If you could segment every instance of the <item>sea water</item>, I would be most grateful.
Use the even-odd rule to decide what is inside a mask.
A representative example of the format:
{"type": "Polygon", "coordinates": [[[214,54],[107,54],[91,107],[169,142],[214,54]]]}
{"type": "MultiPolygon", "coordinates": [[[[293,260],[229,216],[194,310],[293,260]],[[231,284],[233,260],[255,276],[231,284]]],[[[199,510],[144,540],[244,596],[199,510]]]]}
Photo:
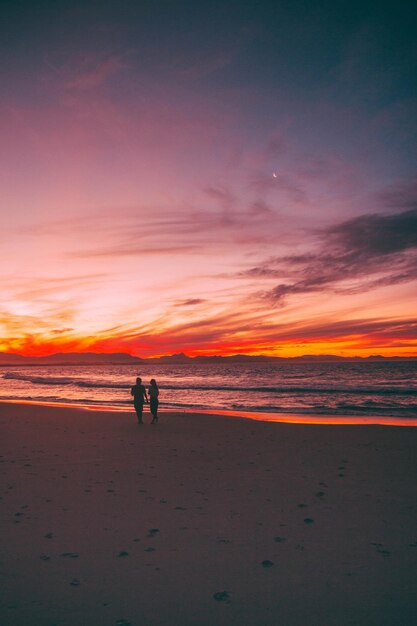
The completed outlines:
{"type": "Polygon", "coordinates": [[[298,362],[245,364],[235,363],[160,365],[155,364],[86,366],[0,366],[0,398],[93,405],[104,405],[120,409],[131,406],[130,389],[138,375],[146,385],[152,377],[156,379],[160,388],[160,409],[175,410],[194,409],[238,411],[255,411],[263,413],[291,413],[323,415],[391,416],[401,418],[417,418],[417,362],[385,362],[302,363],[298,362]]]}

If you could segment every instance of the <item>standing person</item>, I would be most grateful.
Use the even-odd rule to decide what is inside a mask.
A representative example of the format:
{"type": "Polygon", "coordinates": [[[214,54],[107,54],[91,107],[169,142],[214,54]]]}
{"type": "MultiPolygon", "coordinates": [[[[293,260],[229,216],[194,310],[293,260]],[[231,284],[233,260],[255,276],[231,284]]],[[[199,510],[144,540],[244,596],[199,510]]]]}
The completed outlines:
{"type": "Polygon", "coordinates": [[[139,425],[143,423],[143,406],[145,402],[148,403],[148,399],[145,386],[142,384],[142,380],[139,376],[136,380],[136,384],[131,388],[131,394],[134,399],[134,405],[138,420],[139,425]]]}
{"type": "Polygon", "coordinates": [[[153,418],[151,423],[158,423],[158,412],[159,398],[158,400],[159,393],[159,389],[155,380],[151,378],[150,383],[148,390],[150,401],[150,410],[153,418]]]}

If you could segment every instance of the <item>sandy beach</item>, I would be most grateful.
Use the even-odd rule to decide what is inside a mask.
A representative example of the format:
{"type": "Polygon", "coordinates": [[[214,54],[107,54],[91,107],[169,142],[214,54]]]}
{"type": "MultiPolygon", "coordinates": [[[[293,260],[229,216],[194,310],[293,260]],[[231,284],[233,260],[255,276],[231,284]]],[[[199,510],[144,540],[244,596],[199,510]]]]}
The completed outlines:
{"type": "Polygon", "coordinates": [[[0,625],[5,626],[138,626],[192,626],[359,625],[415,625],[417,618],[417,429],[411,427],[299,425],[257,422],[234,417],[162,412],[158,426],[150,425],[148,412],[143,427],[136,424],[134,413],[94,411],[61,407],[0,403],[1,541],[0,625]]]}

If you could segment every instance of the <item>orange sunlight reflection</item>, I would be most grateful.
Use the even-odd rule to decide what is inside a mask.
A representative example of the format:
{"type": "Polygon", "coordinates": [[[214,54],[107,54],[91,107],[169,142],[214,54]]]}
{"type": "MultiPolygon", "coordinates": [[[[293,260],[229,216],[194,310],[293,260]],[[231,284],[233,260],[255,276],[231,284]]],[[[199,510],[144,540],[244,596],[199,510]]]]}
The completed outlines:
{"type": "MultiPolygon", "coordinates": [[[[379,416],[335,416],[330,415],[326,416],[253,412],[216,410],[216,411],[200,409],[194,411],[186,409],[178,411],[160,409],[160,412],[172,415],[185,414],[194,415],[197,420],[199,415],[217,415],[231,418],[236,417],[265,422],[284,423],[298,425],[313,425],[344,426],[348,425],[361,426],[377,425],[384,426],[417,427],[417,418],[398,418],[379,416]]],[[[124,408],[108,405],[91,405],[79,403],[39,402],[38,401],[20,400],[0,400],[1,404],[11,404],[45,406],[78,410],[85,410],[99,412],[108,412],[132,414],[132,412],[124,408]]]]}

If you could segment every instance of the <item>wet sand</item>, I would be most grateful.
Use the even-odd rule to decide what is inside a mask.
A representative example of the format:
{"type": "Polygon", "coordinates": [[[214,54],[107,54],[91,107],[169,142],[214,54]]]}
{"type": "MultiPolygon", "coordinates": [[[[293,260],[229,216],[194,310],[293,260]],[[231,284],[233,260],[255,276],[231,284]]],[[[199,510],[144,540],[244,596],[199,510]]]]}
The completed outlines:
{"type": "Polygon", "coordinates": [[[1,626],[128,626],[203,626],[350,625],[379,626],[416,624],[417,609],[417,430],[411,427],[302,425],[260,422],[224,416],[175,413],[162,413],[159,425],[149,425],[150,415],[145,412],[145,425],[137,426],[134,414],[91,411],[72,408],[0,403],[0,509],[1,513],[0,618],[1,626]]]}

